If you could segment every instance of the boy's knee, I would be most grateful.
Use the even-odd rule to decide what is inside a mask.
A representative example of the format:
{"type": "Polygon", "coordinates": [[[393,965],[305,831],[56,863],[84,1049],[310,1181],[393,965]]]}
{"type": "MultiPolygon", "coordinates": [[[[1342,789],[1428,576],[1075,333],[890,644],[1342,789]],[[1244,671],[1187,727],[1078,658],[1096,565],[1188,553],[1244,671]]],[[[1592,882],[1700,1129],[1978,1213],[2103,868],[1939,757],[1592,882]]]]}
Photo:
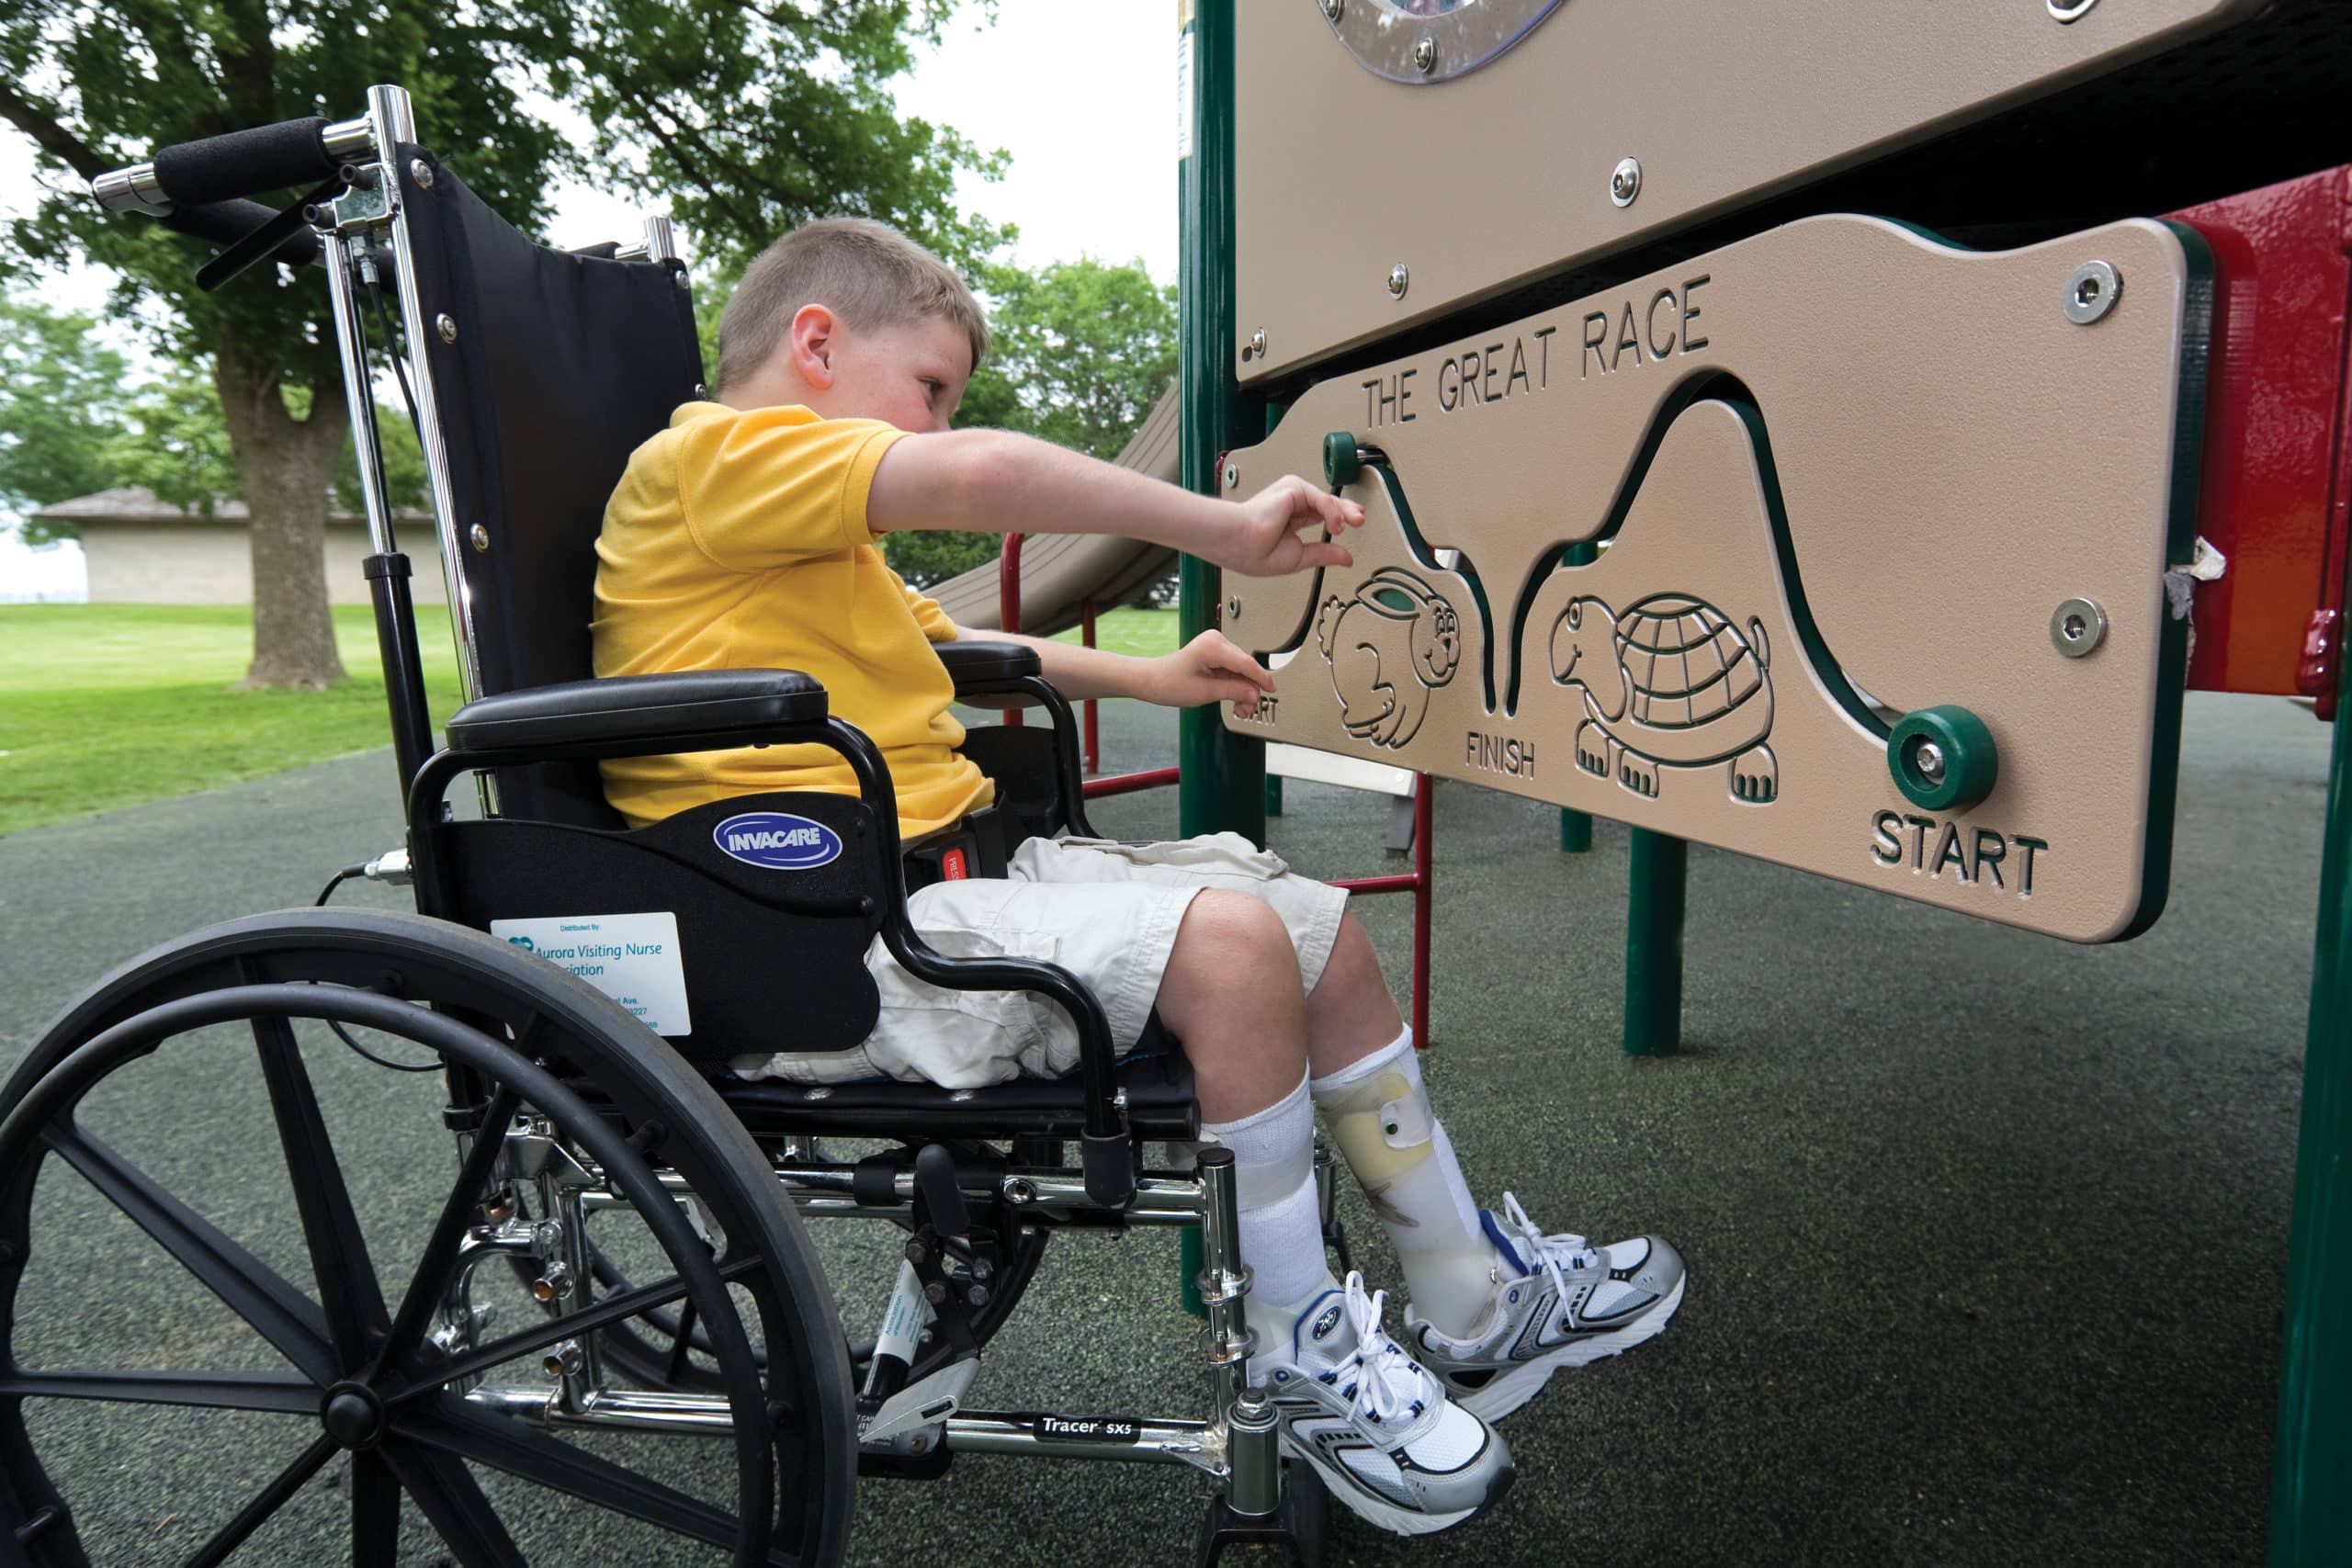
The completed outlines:
{"type": "Polygon", "coordinates": [[[1269,905],[1248,894],[1208,888],[1194,895],[1177,934],[1174,954],[1190,962],[1215,964],[1227,968],[1275,959],[1296,965],[1286,926],[1278,913],[1269,905]]]}
{"type": "Polygon", "coordinates": [[[1244,893],[1210,889],[1194,896],[1179,930],[1161,982],[1159,1004],[1164,1013],[1194,1012],[1199,1006],[1226,1007],[1238,1002],[1255,1009],[1303,1005],[1303,990],[1295,950],[1281,917],[1264,903],[1244,893]]]}

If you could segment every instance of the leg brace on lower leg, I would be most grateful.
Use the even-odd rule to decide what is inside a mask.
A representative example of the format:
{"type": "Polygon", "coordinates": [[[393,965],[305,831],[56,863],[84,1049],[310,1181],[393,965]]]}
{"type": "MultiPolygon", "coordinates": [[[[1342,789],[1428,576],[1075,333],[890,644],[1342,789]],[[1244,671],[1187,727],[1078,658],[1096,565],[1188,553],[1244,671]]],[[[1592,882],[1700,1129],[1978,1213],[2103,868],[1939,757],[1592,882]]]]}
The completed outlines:
{"type": "Polygon", "coordinates": [[[1448,1333],[1466,1328],[1486,1307],[1495,1259],[1447,1135],[1431,1111],[1408,1030],[1388,1046],[1311,1084],[1314,1101],[1325,1116],[1331,1136],[1395,1243],[1416,1311],[1448,1333]]]}
{"type": "Polygon", "coordinates": [[[1289,1353],[1288,1341],[1298,1306],[1331,1285],[1321,1245],[1319,1213],[1313,1177],[1313,1109],[1304,1077],[1296,1089],[1273,1105],[1232,1122],[1204,1124],[1203,1132],[1233,1151],[1242,1260],[1252,1273],[1251,1292],[1245,1303],[1249,1324],[1258,1331],[1260,1353],[1289,1353]]]}

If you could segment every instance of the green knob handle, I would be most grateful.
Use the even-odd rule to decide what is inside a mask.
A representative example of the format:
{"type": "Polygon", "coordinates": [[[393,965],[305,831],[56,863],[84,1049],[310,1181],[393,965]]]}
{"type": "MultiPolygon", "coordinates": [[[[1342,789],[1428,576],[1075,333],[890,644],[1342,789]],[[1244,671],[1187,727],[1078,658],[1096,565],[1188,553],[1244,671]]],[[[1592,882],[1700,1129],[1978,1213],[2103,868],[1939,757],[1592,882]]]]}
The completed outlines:
{"type": "Polygon", "coordinates": [[[1996,785],[1998,771],[1997,750],[1988,728],[1971,710],[1951,704],[1911,712],[1894,725],[1887,741],[1887,762],[1895,784],[1907,799],[1924,809],[1941,812],[1965,811],[1984,800],[1996,785]]]}
{"type": "Polygon", "coordinates": [[[1327,481],[1336,490],[1355,480],[1362,469],[1357,440],[1352,432],[1335,432],[1326,435],[1323,444],[1323,465],[1327,481]]]}

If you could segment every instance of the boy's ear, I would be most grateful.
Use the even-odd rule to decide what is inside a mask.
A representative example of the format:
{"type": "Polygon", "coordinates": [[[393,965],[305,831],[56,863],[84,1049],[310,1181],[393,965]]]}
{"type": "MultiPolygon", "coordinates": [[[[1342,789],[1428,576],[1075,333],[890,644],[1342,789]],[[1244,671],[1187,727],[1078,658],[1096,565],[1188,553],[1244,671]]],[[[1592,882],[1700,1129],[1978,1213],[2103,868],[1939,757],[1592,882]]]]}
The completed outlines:
{"type": "Polygon", "coordinates": [[[802,306],[794,316],[786,342],[786,349],[795,370],[811,387],[820,390],[830,389],[834,380],[831,360],[837,344],[838,324],[831,310],[820,303],[802,306]]]}

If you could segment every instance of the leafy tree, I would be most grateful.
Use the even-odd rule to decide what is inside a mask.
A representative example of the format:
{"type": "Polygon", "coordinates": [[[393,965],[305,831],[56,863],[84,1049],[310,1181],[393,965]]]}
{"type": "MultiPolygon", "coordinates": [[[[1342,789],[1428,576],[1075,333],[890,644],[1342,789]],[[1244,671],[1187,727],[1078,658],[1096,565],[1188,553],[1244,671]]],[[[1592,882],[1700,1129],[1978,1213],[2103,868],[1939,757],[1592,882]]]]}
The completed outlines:
{"type": "Polygon", "coordinates": [[[10,225],[0,265],[40,268],[68,247],[117,274],[116,309],[149,326],[164,357],[209,360],[231,452],[253,517],[255,645],[249,684],[318,686],[341,675],[327,613],[321,546],[327,491],[347,441],[345,399],[320,280],[260,268],[214,296],[192,287],[199,248],[152,223],[109,219],[88,201],[81,182],[166,144],[306,114],[352,115],[374,82],[409,87],[423,134],[484,199],[526,231],[543,219],[552,181],[567,174],[670,204],[706,257],[737,258],[805,218],[848,210],[889,220],[968,265],[1000,241],[1000,231],[959,213],[953,197],[956,172],[1001,167],[954,133],[897,116],[886,85],[945,24],[956,0],[829,0],[819,6],[752,0],[483,0],[456,7],[409,0],[14,0],[0,8],[0,118],[34,142],[51,191],[34,216],[10,225]],[[576,149],[524,108],[522,94],[538,89],[586,112],[592,142],[576,149]]]}
{"type": "MultiPolygon", "coordinates": [[[[0,506],[20,513],[124,482],[111,464],[122,434],[119,401],[129,367],[124,355],[95,340],[91,317],[53,312],[31,301],[0,294],[0,506]]],[[[51,524],[28,522],[18,530],[28,544],[40,546],[70,535],[51,524]]]]}
{"type": "MultiPolygon", "coordinates": [[[[977,370],[958,409],[956,424],[1015,430],[1106,459],[1115,457],[1166,391],[1177,373],[1176,290],[1155,284],[1139,260],[1121,266],[1081,256],[1033,274],[1010,265],[990,265],[981,275],[993,335],[989,356],[977,370]]],[[[888,559],[907,581],[926,586],[987,563],[1001,547],[997,536],[925,531],[895,533],[884,541],[888,559]]]]}
{"type": "Polygon", "coordinates": [[[1167,390],[1177,369],[1177,290],[1154,284],[1140,259],[1120,265],[1081,256],[1031,274],[1009,265],[989,265],[982,276],[994,336],[989,359],[976,374],[958,416],[1013,429],[1106,459],[1114,458],[1167,390]]]}
{"type": "MultiPolygon", "coordinates": [[[[52,311],[35,299],[0,294],[0,506],[21,514],[96,491],[126,485],[144,486],[167,503],[210,515],[219,502],[242,499],[240,477],[209,368],[165,364],[154,379],[132,381],[126,355],[105,341],[96,320],[84,313],[52,311]]],[[[390,497],[396,508],[424,505],[424,461],[406,417],[379,404],[377,412],[390,497]]],[[[346,447],[334,482],[335,504],[354,515],[364,510],[356,461],[346,447]]],[[[72,525],[26,516],[17,532],[35,547],[74,536],[72,525]]],[[[299,418],[309,391],[299,388],[288,397],[299,418]]]]}

